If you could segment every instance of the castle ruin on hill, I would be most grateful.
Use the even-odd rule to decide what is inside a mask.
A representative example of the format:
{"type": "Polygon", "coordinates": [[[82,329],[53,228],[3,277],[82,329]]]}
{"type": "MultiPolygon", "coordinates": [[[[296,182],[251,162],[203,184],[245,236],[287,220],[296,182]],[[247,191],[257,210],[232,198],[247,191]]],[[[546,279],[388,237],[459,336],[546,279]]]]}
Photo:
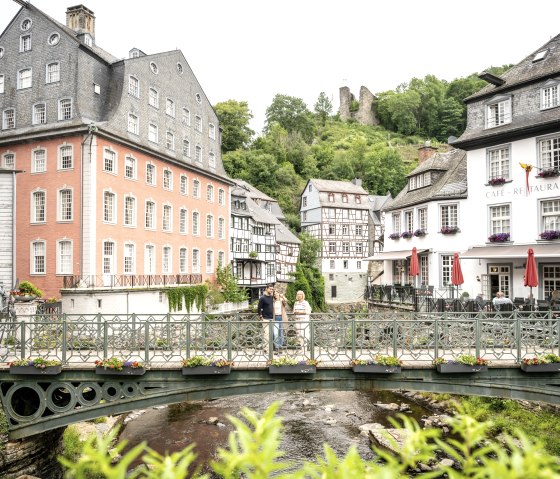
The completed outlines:
{"type": "Polygon", "coordinates": [[[361,85],[357,111],[355,107],[356,101],[354,96],[350,91],[349,87],[344,86],[340,88],[340,105],[339,112],[341,119],[346,120],[355,119],[359,124],[370,125],[377,125],[379,124],[374,107],[374,101],[376,97],[371,93],[367,87],[361,85]]]}

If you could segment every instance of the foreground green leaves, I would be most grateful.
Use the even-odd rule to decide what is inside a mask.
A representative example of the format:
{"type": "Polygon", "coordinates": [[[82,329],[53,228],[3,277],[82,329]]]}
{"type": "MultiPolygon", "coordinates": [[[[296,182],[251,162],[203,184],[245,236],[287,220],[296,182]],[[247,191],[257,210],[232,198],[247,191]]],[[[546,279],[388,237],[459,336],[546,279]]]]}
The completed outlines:
{"type": "MultiPolygon", "coordinates": [[[[510,479],[550,479],[560,477],[560,465],[556,457],[547,454],[540,442],[533,442],[523,434],[506,435],[502,444],[492,440],[488,436],[492,426],[491,422],[480,422],[461,412],[450,423],[455,439],[442,440],[440,429],[421,429],[416,422],[404,416],[398,416],[403,426],[408,432],[408,438],[396,455],[376,448],[379,461],[364,461],[353,446],[344,457],[339,458],[328,445],[324,445],[322,454],[315,463],[307,462],[301,465],[282,460],[284,453],[280,450],[282,422],[276,415],[280,404],[276,401],[261,415],[247,408],[242,410],[242,419],[229,417],[236,430],[229,435],[228,448],[218,448],[217,459],[211,463],[212,469],[223,479],[266,479],[270,477],[281,479],[330,479],[349,478],[372,479],[392,479],[409,477],[409,471],[419,464],[436,464],[443,453],[455,461],[455,467],[443,466],[436,470],[420,473],[415,476],[425,479],[437,478],[462,479],[466,478],[487,479],[505,478],[510,479]]],[[[195,453],[193,444],[180,452],[162,456],[142,443],[136,446],[116,462],[115,457],[124,451],[125,442],[111,448],[116,432],[104,437],[92,438],[86,442],[81,456],[76,460],[61,458],[61,462],[66,469],[65,477],[69,479],[89,479],[93,477],[111,479],[137,478],[178,479],[188,478],[203,479],[207,477],[194,469],[195,453]],[[134,460],[141,456],[145,464],[132,472],[128,471],[134,460]]]]}

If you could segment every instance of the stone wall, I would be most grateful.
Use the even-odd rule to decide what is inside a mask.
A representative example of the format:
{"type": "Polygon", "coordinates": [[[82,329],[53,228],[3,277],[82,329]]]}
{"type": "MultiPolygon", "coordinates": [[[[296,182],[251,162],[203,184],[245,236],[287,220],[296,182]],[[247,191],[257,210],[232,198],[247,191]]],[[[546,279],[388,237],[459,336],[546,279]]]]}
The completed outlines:
{"type": "Polygon", "coordinates": [[[359,107],[357,111],[351,111],[351,106],[355,98],[348,87],[341,87],[339,91],[340,97],[340,105],[339,112],[341,119],[346,120],[355,119],[359,124],[370,125],[378,125],[379,122],[376,116],[374,100],[375,100],[375,96],[371,93],[367,87],[361,85],[359,99],[359,107]]]}

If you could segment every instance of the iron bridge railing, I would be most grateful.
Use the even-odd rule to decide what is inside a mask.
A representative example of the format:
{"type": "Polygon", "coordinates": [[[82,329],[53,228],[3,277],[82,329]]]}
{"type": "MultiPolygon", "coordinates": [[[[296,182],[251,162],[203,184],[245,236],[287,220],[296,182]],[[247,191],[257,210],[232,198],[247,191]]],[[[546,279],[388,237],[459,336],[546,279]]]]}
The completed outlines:
{"type": "Polygon", "coordinates": [[[460,354],[470,354],[490,360],[517,363],[527,356],[552,352],[559,355],[560,317],[552,312],[460,313],[407,313],[392,311],[384,313],[340,314],[313,314],[309,322],[293,321],[292,316],[286,326],[284,345],[278,350],[273,349],[273,322],[263,324],[256,315],[238,313],[218,315],[148,314],[106,315],[37,314],[16,322],[0,321],[0,361],[4,364],[19,358],[42,357],[59,360],[66,366],[91,367],[95,360],[115,356],[125,359],[141,360],[148,366],[166,366],[196,355],[233,360],[236,367],[262,365],[279,354],[299,359],[310,358],[319,360],[323,366],[346,367],[352,359],[362,359],[378,354],[395,356],[405,361],[429,363],[436,357],[451,359],[460,354]]]}

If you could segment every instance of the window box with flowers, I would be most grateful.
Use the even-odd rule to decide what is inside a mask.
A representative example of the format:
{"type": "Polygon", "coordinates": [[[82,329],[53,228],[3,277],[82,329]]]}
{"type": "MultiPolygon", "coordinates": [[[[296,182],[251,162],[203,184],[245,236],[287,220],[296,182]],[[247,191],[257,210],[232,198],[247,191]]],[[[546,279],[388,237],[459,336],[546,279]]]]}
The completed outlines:
{"type": "Polygon", "coordinates": [[[182,360],[182,375],[186,376],[203,375],[230,374],[233,362],[222,359],[217,360],[210,358],[206,358],[202,356],[194,356],[194,357],[182,360]]]}
{"type": "Polygon", "coordinates": [[[423,229],[418,229],[414,231],[414,236],[417,237],[423,237],[427,234],[425,230],[423,229]]]}
{"type": "Polygon", "coordinates": [[[490,178],[488,181],[488,185],[493,186],[500,186],[506,183],[507,180],[505,178],[501,177],[496,177],[498,178],[490,178]]]}
{"type": "Polygon", "coordinates": [[[551,373],[556,373],[560,372],[560,356],[550,353],[551,354],[537,355],[533,358],[524,358],[521,363],[521,368],[524,372],[551,373]]]}
{"type": "Polygon", "coordinates": [[[38,357],[40,358],[34,358],[22,359],[10,362],[7,363],[10,369],[9,370],[10,374],[19,375],[57,375],[61,373],[61,362],[57,360],[50,360],[38,357]]]}
{"type": "Polygon", "coordinates": [[[489,242],[494,243],[498,243],[509,242],[510,240],[510,233],[495,233],[488,237],[489,242]]]}
{"type": "Polygon", "coordinates": [[[553,240],[560,239],[560,231],[558,230],[547,230],[539,234],[541,239],[549,241],[553,240]]]}
{"type": "Polygon", "coordinates": [[[389,238],[393,240],[399,240],[401,236],[399,233],[393,233],[389,235],[389,238]]]}
{"type": "Polygon", "coordinates": [[[142,362],[137,361],[127,360],[122,360],[113,356],[112,358],[95,361],[95,373],[99,375],[133,375],[137,376],[144,375],[146,371],[142,362]]]}
{"type": "Polygon", "coordinates": [[[393,356],[376,355],[372,358],[363,360],[364,359],[355,359],[350,362],[354,373],[392,374],[401,372],[402,361],[393,356]]]}
{"type": "Polygon", "coordinates": [[[455,226],[445,226],[441,228],[440,233],[447,235],[449,235],[456,234],[458,231],[459,233],[459,228],[455,226]]]}
{"type": "Polygon", "coordinates": [[[411,231],[406,231],[401,234],[402,239],[403,238],[408,239],[412,238],[413,234],[413,232],[411,231]]]}
{"type": "Polygon", "coordinates": [[[485,371],[487,372],[489,361],[485,359],[471,355],[462,354],[451,360],[446,360],[442,358],[437,358],[432,362],[436,367],[438,372],[442,374],[456,374],[475,373],[485,371]]]}
{"type": "Polygon", "coordinates": [[[541,169],[537,175],[536,176],[540,178],[552,178],[560,176],[560,170],[555,168],[550,168],[548,169],[541,169]]]}
{"type": "Polygon", "coordinates": [[[317,360],[311,359],[300,361],[293,358],[283,357],[278,359],[274,359],[268,362],[269,368],[269,374],[287,374],[291,375],[295,374],[299,375],[304,374],[312,374],[316,373],[316,367],[319,363],[317,360]]]}

